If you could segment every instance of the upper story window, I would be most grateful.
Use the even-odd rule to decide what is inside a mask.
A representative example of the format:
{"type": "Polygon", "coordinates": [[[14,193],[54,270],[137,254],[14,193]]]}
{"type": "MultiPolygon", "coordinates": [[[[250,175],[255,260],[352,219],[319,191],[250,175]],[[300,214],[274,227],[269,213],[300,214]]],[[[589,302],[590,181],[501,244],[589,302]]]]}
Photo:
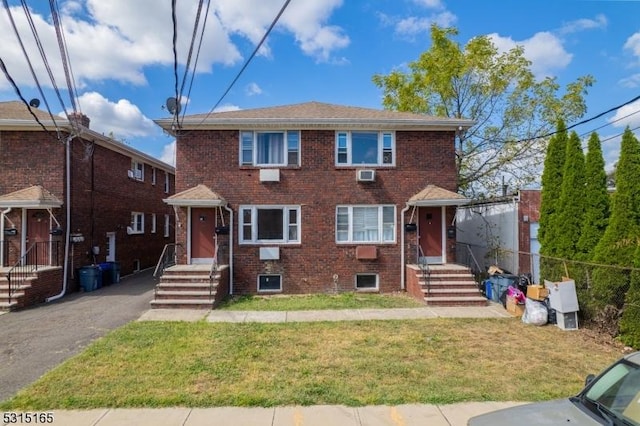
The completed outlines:
{"type": "Polygon", "coordinates": [[[389,205],[380,205],[378,206],[338,206],[336,209],[336,241],[339,243],[391,243],[395,242],[396,227],[395,222],[395,206],[389,205]]]}
{"type": "Polygon", "coordinates": [[[240,161],[241,165],[259,166],[300,166],[300,131],[276,131],[262,132],[242,131],[240,137],[240,161]]]}
{"type": "Polygon", "coordinates": [[[144,163],[132,159],[131,165],[130,176],[130,177],[140,181],[144,181],[144,163]]]}
{"type": "Polygon", "coordinates": [[[336,133],[336,164],[348,166],[393,166],[395,163],[395,134],[391,132],[359,131],[340,131],[336,133]]]}
{"type": "Polygon", "coordinates": [[[165,172],[164,193],[169,193],[170,189],[170,176],[168,172],[165,172]]]}
{"type": "Polygon", "coordinates": [[[169,237],[170,235],[170,215],[166,214],[164,216],[165,219],[164,224],[164,237],[169,237]]]}
{"type": "Polygon", "coordinates": [[[156,214],[154,213],[152,214],[151,215],[151,228],[150,232],[152,233],[156,233],[156,214]]]}
{"type": "Polygon", "coordinates": [[[300,206],[240,206],[240,214],[239,239],[240,243],[265,243],[269,244],[280,243],[300,243],[300,206]]]}
{"type": "Polygon", "coordinates": [[[156,168],[154,167],[152,167],[151,183],[152,185],[156,185],[156,179],[157,175],[156,168]]]}

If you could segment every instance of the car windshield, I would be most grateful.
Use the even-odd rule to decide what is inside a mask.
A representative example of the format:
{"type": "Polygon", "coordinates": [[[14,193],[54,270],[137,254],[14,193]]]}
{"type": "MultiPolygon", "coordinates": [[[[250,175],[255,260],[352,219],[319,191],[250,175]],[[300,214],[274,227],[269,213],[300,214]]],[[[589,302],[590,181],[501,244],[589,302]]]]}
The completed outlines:
{"type": "Polygon", "coordinates": [[[635,426],[640,426],[640,367],[634,364],[623,361],[615,365],[590,386],[588,390],[584,395],[585,400],[601,410],[603,410],[613,418],[620,421],[615,424],[627,424],[635,426]]]}

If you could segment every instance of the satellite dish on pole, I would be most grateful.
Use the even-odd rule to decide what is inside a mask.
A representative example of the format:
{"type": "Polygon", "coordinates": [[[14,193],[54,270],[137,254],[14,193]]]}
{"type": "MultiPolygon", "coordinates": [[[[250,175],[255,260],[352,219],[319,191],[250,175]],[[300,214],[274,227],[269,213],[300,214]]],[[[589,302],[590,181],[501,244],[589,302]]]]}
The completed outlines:
{"type": "Polygon", "coordinates": [[[34,108],[38,108],[40,104],[40,103],[39,99],[35,98],[34,98],[30,100],[29,105],[34,108]]]}
{"type": "Polygon", "coordinates": [[[173,115],[179,114],[181,109],[180,104],[175,97],[169,97],[166,102],[166,106],[168,111],[173,115]]]}

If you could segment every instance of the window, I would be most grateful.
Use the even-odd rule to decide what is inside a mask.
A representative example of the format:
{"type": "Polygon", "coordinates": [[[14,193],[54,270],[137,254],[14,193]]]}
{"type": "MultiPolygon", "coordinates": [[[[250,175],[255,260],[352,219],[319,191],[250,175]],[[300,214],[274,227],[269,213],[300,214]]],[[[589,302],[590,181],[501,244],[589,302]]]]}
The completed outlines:
{"type": "Polygon", "coordinates": [[[165,172],[164,193],[169,193],[170,189],[170,176],[168,172],[165,172]]]}
{"type": "Polygon", "coordinates": [[[132,230],[131,234],[139,234],[144,233],[144,214],[139,212],[132,212],[131,215],[131,224],[130,226],[132,230]]]}
{"type": "Polygon", "coordinates": [[[338,206],[336,210],[336,241],[339,243],[391,243],[395,242],[395,206],[338,206]]]}
{"type": "Polygon", "coordinates": [[[135,179],[140,181],[144,181],[144,163],[140,162],[136,160],[132,160],[131,167],[132,176],[131,177],[135,179]]]}
{"type": "Polygon", "coordinates": [[[281,275],[258,275],[258,292],[275,292],[282,291],[282,279],[281,275]]]}
{"type": "Polygon", "coordinates": [[[151,215],[151,228],[150,232],[152,233],[156,233],[156,215],[155,213],[151,215]]]}
{"type": "Polygon", "coordinates": [[[156,168],[154,167],[152,167],[151,183],[152,185],[156,185],[156,168]]]}
{"type": "Polygon", "coordinates": [[[378,274],[356,274],[355,285],[357,290],[378,290],[378,274]]]}
{"type": "Polygon", "coordinates": [[[371,132],[362,131],[358,132],[354,131],[350,132],[336,132],[336,164],[350,166],[354,165],[375,166],[391,166],[395,164],[395,135],[391,132],[371,132]]]}
{"type": "Polygon", "coordinates": [[[164,220],[165,218],[164,225],[164,237],[169,237],[170,235],[170,215],[166,214],[165,213],[164,220]]]}
{"type": "Polygon", "coordinates": [[[240,243],[300,243],[300,206],[240,206],[240,218],[239,237],[240,243]]]}
{"type": "Polygon", "coordinates": [[[240,165],[267,166],[298,166],[300,163],[300,131],[253,132],[250,131],[246,132],[241,132],[240,141],[240,165]]]}

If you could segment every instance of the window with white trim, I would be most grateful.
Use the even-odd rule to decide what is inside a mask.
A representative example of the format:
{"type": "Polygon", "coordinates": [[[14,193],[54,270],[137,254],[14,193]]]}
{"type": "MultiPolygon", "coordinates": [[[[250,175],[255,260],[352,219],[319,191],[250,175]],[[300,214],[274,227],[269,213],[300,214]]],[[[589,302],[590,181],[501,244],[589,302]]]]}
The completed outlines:
{"type": "Polygon", "coordinates": [[[377,290],[379,287],[379,279],[378,274],[364,273],[356,274],[355,281],[355,286],[357,290],[377,290]]]}
{"type": "Polygon", "coordinates": [[[144,233],[144,213],[138,212],[132,212],[131,215],[131,225],[130,225],[133,234],[140,234],[144,233]]]}
{"type": "Polygon", "coordinates": [[[257,288],[259,292],[278,292],[282,291],[282,275],[258,275],[258,288],[257,288]]]}
{"type": "Polygon", "coordinates": [[[170,235],[170,215],[166,214],[164,216],[164,237],[169,237],[170,235]]]}
{"type": "Polygon", "coordinates": [[[336,154],[336,165],[343,166],[391,166],[395,165],[395,133],[391,132],[361,131],[338,131],[336,135],[335,156],[336,154]]]}
{"type": "Polygon", "coordinates": [[[156,214],[154,213],[152,214],[151,215],[151,228],[150,232],[152,233],[156,233],[156,214]]]}
{"type": "Polygon", "coordinates": [[[337,206],[336,211],[336,242],[341,243],[394,243],[396,233],[395,206],[391,205],[381,205],[379,206],[337,206]]]}
{"type": "Polygon", "coordinates": [[[300,131],[290,131],[271,131],[267,132],[255,131],[243,131],[240,135],[240,164],[252,166],[300,166],[300,131]]]}
{"type": "Polygon", "coordinates": [[[240,206],[239,213],[240,218],[239,235],[239,242],[244,244],[255,243],[259,244],[262,243],[268,244],[281,243],[283,244],[300,242],[300,206],[272,206],[261,205],[257,206],[240,206]]]}
{"type": "Polygon", "coordinates": [[[152,185],[156,185],[156,182],[157,172],[155,167],[152,167],[151,183],[152,185]]]}
{"type": "Polygon", "coordinates": [[[165,193],[169,193],[170,189],[170,177],[169,173],[165,171],[165,175],[164,190],[165,193]]]}
{"type": "Polygon", "coordinates": [[[131,171],[133,175],[132,177],[137,180],[142,181],[144,181],[144,163],[132,159],[131,166],[131,171]]]}

